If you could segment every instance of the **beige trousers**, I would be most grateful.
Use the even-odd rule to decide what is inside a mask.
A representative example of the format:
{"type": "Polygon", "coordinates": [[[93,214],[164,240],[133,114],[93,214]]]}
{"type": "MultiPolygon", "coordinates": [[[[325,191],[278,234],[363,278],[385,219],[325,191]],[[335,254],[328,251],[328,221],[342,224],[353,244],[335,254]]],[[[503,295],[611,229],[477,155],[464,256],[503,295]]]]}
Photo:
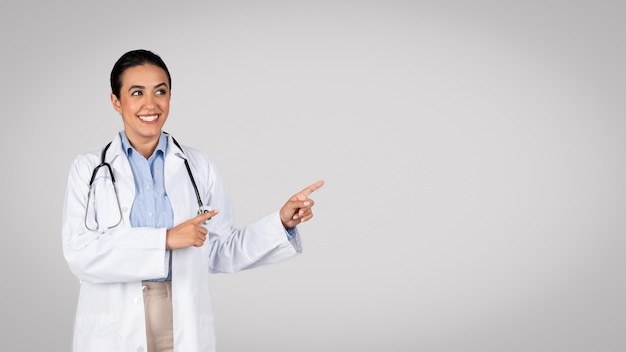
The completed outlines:
{"type": "Polygon", "coordinates": [[[146,329],[147,339],[147,348],[148,352],[173,352],[173,322],[171,292],[171,282],[157,282],[143,281],[143,290],[145,310],[146,329]]]}

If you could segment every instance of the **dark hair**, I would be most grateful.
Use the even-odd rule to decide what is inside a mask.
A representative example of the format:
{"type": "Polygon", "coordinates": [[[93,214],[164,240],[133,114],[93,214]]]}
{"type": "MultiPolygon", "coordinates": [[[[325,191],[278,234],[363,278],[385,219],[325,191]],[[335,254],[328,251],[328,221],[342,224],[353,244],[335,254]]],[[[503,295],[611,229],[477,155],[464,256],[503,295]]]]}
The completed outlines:
{"type": "Polygon", "coordinates": [[[142,49],[128,51],[120,57],[115,64],[111,72],[110,81],[112,93],[119,98],[122,83],[121,78],[122,74],[129,68],[141,65],[148,64],[154,65],[163,69],[167,75],[169,82],[168,81],[171,90],[171,77],[168,69],[163,60],[156,54],[150,51],[142,49]]]}

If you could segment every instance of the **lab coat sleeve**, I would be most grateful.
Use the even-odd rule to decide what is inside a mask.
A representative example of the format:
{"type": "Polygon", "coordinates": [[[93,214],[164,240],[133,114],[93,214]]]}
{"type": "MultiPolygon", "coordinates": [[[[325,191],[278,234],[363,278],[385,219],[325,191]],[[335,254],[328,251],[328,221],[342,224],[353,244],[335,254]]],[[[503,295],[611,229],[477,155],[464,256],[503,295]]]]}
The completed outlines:
{"type": "MultiPolygon", "coordinates": [[[[121,224],[112,229],[100,231],[90,231],[84,226],[89,180],[93,169],[99,161],[92,155],[81,155],[75,159],[70,169],[64,203],[62,225],[62,239],[64,256],[71,270],[79,280],[95,283],[130,282],[153,278],[166,277],[168,270],[168,255],[165,248],[166,240],[166,229],[148,228],[131,228],[128,219],[128,211],[123,211],[123,219],[121,224]]],[[[117,209],[114,203],[111,208],[117,209]]]]}
{"type": "Polygon", "coordinates": [[[214,273],[231,273],[281,261],[302,252],[300,236],[296,227],[292,230],[291,240],[280,219],[279,212],[275,211],[257,221],[242,228],[235,228],[234,223],[234,211],[229,193],[223,181],[216,171],[214,166],[210,165],[209,175],[210,185],[209,204],[211,208],[218,209],[220,213],[212,219],[209,228],[209,270],[214,273]]]}

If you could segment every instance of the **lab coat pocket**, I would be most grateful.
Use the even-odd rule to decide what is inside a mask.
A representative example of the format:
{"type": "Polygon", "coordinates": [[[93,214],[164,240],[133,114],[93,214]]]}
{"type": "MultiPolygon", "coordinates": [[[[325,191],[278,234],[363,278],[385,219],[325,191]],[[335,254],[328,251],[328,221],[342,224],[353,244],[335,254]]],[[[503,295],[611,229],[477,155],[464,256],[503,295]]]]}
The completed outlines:
{"type": "Polygon", "coordinates": [[[104,314],[100,315],[78,315],[76,321],[76,330],[74,352],[102,352],[121,351],[122,346],[120,336],[118,332],[119,328],[119,324],[115,320],[113,314],[104,314]]]}

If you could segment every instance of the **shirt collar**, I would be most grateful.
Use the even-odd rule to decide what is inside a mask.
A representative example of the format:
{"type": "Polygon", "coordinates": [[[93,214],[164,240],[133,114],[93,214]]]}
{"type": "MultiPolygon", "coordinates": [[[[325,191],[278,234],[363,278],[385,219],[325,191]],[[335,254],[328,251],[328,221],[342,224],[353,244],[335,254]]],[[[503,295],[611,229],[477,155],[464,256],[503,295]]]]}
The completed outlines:
{"type": "MultiPolygon", "coordinates": [[[[168,142],[167,135],[162,131],[160,136],[159,141],[151,157],[159,152],[164,156],[167,150],[168,142]]],[[[133,152],[137,153],[137,151],[133,148],[124,131],[121,131],[120,134],[121,139],[122,147],[127,157],[129,157],[133,152]]]]}

